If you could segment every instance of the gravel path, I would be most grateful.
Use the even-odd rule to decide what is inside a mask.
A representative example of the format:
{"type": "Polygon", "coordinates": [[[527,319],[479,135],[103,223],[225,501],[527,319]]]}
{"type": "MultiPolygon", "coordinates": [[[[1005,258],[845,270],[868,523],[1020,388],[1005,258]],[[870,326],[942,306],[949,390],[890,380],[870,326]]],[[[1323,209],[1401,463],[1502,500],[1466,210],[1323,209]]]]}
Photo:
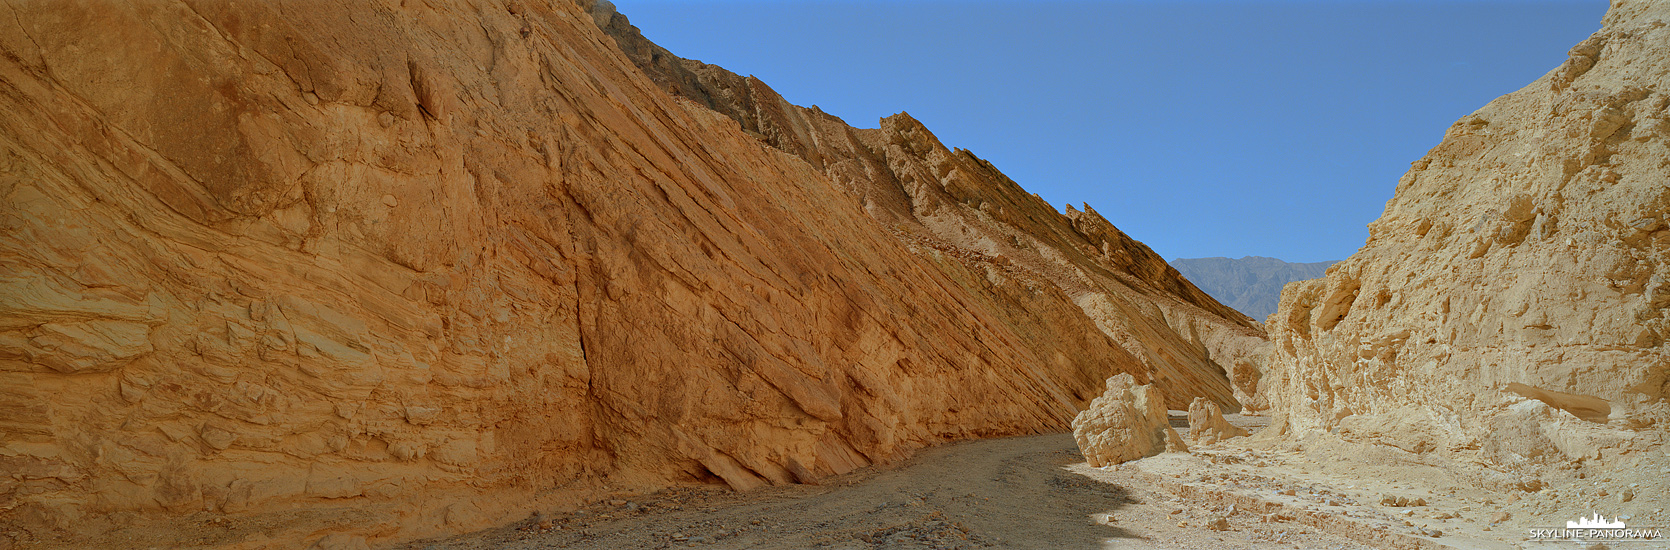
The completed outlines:
{"type": "MultiPolygon", "coordinates": [[[[440,540],[422,541],[401,547],[412,550],[480,550],[684,548],[745,549],[928,549],[1011,548],[1015,549],[1294,548],[1293,544],[1267,544],[1257,532],[1215,531],[1178,525],[1175,498],[1146,487],[1140,479],[1122,478],[1118,484],[1097,481],[1068,469],[1084,462],[1069,433],[957,443],[923,451],[909,461],[884,469],[867,469],[831,479],[826,485],[772,487],[741,494],[718,488],[692,488],[666,491],[632,500],[605,501],[563,516],[533,519],[499,529],[440,540]]],[[[1317,541],[1319,548],[1350,547],[1317,541]]]]}

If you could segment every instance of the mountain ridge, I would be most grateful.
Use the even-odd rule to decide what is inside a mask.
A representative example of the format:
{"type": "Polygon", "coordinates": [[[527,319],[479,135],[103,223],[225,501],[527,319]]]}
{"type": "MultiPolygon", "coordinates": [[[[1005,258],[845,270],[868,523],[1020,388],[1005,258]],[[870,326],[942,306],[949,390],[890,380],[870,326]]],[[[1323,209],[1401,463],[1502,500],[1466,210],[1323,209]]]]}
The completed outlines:
{"type": "Polygon", "coordinates": [[[1172,259],[1169,263],[1205,291],[1229,306],[1255,319],[1263,320],[1275,312],[1284,286],[1290,282],[1320,277],[1334,261],[1296,263],[1263,256],[1245,256],[1237,259],[1221,257],[1172,259]]]}

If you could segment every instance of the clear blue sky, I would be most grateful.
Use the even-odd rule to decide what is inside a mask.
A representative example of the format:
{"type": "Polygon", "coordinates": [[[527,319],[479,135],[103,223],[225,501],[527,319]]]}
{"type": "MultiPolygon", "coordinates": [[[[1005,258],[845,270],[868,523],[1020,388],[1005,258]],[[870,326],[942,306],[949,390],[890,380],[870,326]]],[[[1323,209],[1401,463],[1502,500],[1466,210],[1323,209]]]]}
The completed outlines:
{"type": "Polygon", "coordinates": [[[1344,259],[1362,245],[1402,172],[1440,140],[1447,126],[1491,100],[1528,84],[1564,61],[1567,49],[1597,30],[1608,3],[1603,0],[1545,2],[1327,1],[885,2],[862,1],[764,2],[614,0],[646,37],[679,55],[757,76],[794,103],[818,106],[858,127],[876,128],[879,118],[904,110],[925,123],[947,146],[968,148],[1056,206],[1085,202],[1166,258],[1261,255],[1302,262],[1344,259]]]}

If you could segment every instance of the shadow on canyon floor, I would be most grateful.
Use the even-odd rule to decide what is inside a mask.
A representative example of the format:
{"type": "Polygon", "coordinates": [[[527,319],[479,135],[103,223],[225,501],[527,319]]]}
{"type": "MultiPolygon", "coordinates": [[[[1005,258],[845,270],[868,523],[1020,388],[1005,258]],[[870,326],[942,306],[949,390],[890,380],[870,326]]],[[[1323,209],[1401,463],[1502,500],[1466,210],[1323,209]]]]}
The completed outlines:
{"type": "Polygon", "coordinates": [[[611,500],[559,517],[528,520],[489,532],[408,544],[402,548],[432,550],[570,548],[587,549],[704,547],[750,549],[805,548],[873,549],[962,548],[1102,548],[1112,539],[1134,539],[1137,535],[1099,520],[1136,500],[1124,487],[1101,483],[1066,470],[1064,466],[1084,462],[1070,433],[957,443],[926,450],[897,467],[864,470],[830,479],[825,485],[772,487],[739,495],[722,489],[692,488],[666,491],[632,500],[611,500]]]}

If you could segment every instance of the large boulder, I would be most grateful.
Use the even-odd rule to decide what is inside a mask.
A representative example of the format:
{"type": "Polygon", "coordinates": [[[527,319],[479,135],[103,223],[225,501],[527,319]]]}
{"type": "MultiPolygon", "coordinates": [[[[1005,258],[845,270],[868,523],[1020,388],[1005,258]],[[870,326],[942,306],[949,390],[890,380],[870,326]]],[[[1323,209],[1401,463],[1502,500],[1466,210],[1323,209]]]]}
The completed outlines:
{"type": "Polygon", "coordinates": [[[1151,385],[1138,385],[1130,374],[1119,374],[1107,380],[1105,393],[1093,400],[1088,408],[1077,415],[1072,423],[1075,440],[1090,466],[1097,467],[1116,464],[1158,454],[1167,451],[1187,451],[1186,445],[1169,424],[1166,400],[1162,392],[1151,385]]]}

